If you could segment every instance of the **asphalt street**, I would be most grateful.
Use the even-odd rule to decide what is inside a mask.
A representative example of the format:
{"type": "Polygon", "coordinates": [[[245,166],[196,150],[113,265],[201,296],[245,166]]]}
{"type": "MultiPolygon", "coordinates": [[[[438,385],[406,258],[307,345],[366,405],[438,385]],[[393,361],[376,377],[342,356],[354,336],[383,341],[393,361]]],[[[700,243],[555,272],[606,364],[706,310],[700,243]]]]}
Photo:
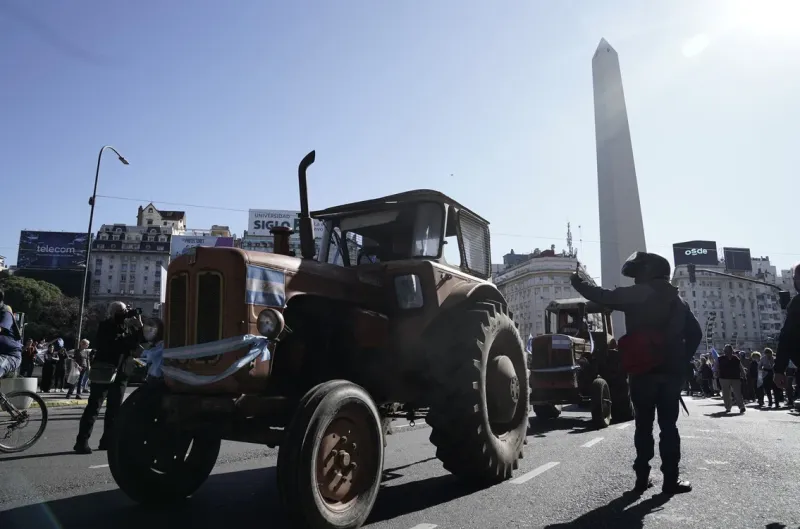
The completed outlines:
{"type": "MultiPolygon", "coordinates": [[[[566,409],[561,418],[546,424],[532,418],[526,454],[512,480],[483,490],[468,489],[442,469],[428,440],[429,430],[424,423],[412,427],[403,421],[395,421],[395,434],[389,438],[382,489],[367,526],[374,529],[547,528],[766,528],[800,527],[800,513],[798,509],[800,465],[798,456],[800,416],[790,411],[748,409],[746,415],[724,415],[720,400],[688,398],[689,417],[682,413],[679,422],[683,449],[682,472],[696,487],[692,493],[671,497],[660,494],[660,473],[654,473],[658,485],[640,497],[627,492],[632,487],[633,423],[627,423],[600,430],[589,429],[588,414],[566,409]]],[[[276,451],[261,446],[225,442],[216,469],[205,485],[185,503],[165,511],[138,507],[116,488],[108,469],[104,451],[81,457],[71,453],[81,409],[53,409],[45,437],[27,453],[0,456],[0,529],[163,528],[189,526],[194,528],[243,527],[285,528],[275,486],[276,451]]],[[[103,429],[100,421],[92,439],[94,447],[103,429]]]]}

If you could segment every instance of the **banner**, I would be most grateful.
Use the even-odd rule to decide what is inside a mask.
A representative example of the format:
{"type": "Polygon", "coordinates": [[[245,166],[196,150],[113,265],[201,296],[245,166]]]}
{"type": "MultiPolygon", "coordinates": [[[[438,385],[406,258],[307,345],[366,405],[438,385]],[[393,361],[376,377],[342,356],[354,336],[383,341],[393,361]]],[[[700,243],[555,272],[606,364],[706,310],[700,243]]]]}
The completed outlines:
{"type": "Polygon", "coordinates": [[[188,252],[191,249],[197,247],[233,247],[233,237],[203,236],[181,236],[176,235],[172,236],[170,257],[173,259],[188,252]]]}
{"type": "MultiPolygon", "coordinates": [[[[292,238],[299,238],[299,211],[277,210],[249,209],[249,219],[247,231],[248,235],[271,236],[270,230],[274,227],[279,226],[283,226],[288,227],[294,231],[292,238]]],[[[314,239],[322,238],[324,227],[323,221],[313,220],[314,228],[314,239]]]]}
{"type": "Polygon", "coordinates": [[[75,269],[85,266],[87,243],[87,233],[32,231],[21,231],[17,263],[18,269],[33,268],[64,269],[75,269]]]}
{"type": "Polygon", "coordinates": [[[695,240],[673,244],[673,254],[675,266],[689,264],[693,264],[703,266],[715,266],[719,264],[716,241],[695,240]]]}

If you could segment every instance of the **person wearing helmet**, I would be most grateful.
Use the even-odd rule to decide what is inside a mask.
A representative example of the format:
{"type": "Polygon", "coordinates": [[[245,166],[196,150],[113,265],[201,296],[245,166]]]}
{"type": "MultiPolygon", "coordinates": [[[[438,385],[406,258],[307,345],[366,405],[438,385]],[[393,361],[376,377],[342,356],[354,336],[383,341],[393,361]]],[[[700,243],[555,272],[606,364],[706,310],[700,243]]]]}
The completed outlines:
{"type": "Polygon", "coordinates": [[[662,462],[661,468],[664,479],[661,490],[667,494],[690,492],[692,488],[690,482],[679,479],[680,437],[677,426],[680,399],[685,376],[685,365],[694,354],[702,339],[702,329],[686,303],[670,283],[671,266],[665,258],[654,253],[636,252],[623,264],[622,275],[634,279],[634,285],[612,289],[605,289],[588,283],[577,272],[570,277],[573,288],[586,299],[625,314],[626,335],[619,339],[619,348],[623,366],[630,376],[630,393],[635,413],[635,442],[636,456],[633,467],[636,474],[635,491],[640,493],[653,486],[650,476],[650,461],[654,456],[653,426],[657,413],[660,432],[659,450],[662,462]]]}
{"type": "Polygon", "coordinates": [[[96,351],[89,374],[90,386],[90,395],[80,421],[78,435],[73,449],[77,454],[92,454],[88,442],[103,402],[107,400],[104,423],[103,435],[100,440],[98,450],[107,450],[109,437],[117,413],[122,403],[129,378],[133,368],[133,357],[141,352],[140,345],[143,341],[141,316],[133,313],[123,302],[116,301],[109,305],[108,318],[100,323],[95,341],[96,351]]]}
{"type": "MultiPolygon", "coordinates": [[[[786,371],[791,361],[794,365],[800,365],[800,299],[800,295],[795,295],[786,308],[786,319],[779,335],[777,351],[774,366],[774,376],[773,381],[780,389],[785,389],[787,384],[786,371]]],[[[800,293],[800,263],[796,263],[792,270],[793,285],[796,291],[800,293]]]]}
{"type": "Polygon", "coordinates": [[[21,333],[15,317],[14,316],[11,307],[4,303],[4,292],[0,289],[0,380],[8,374],[16,372],[21,362],[22,356],[22,350],[21,333]]]}

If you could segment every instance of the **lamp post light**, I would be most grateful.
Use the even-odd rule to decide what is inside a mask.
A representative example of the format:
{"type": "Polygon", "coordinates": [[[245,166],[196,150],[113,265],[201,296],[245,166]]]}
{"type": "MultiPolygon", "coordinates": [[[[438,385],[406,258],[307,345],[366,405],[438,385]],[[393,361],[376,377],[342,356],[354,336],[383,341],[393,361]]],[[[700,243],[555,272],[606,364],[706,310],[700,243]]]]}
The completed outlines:
{"type": "Polygon", "coordinates": [[[83,287],[81,293],[81,300],[79,308],[79,313],[76,340],[76,347],[81,338],[82,327],[82,323],[85,307],[90,258],[91,252],[92,230],[93,219],[99,175],[101,161],[103,154],[107,149],[113,151],[117,156],[120,162],[125,165],[129,165],[129,163],[113,146],[107,145],[101,148],[98,157],[94,182],[93,194],[89,200],[91,208],[87,233],[87,242],[86,255],[84,265],[84,270],[83,287]]]}

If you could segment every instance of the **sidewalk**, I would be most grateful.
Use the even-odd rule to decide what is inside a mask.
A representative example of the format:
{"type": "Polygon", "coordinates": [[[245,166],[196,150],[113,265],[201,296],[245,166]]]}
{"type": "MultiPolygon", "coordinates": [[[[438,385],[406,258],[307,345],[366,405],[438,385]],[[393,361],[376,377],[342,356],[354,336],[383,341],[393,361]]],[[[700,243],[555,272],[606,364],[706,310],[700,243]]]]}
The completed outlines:
{"type": "MultiPolygon", "coordinates": [[[[81,399],[75,398],[74,391],[71,399],[66,399],[66,390],[55,390],[48,393],[38,393],[42,398],[48,408],[63,407],[84,407],[88,401],[88,393],[83,394],[81,399]]],[[[138,386],[127,386],[126,391],[125,398],[133,392],[138,386]]],[[[31,407],[38,407],[37,403],[33,403],[31,407]]]]}

